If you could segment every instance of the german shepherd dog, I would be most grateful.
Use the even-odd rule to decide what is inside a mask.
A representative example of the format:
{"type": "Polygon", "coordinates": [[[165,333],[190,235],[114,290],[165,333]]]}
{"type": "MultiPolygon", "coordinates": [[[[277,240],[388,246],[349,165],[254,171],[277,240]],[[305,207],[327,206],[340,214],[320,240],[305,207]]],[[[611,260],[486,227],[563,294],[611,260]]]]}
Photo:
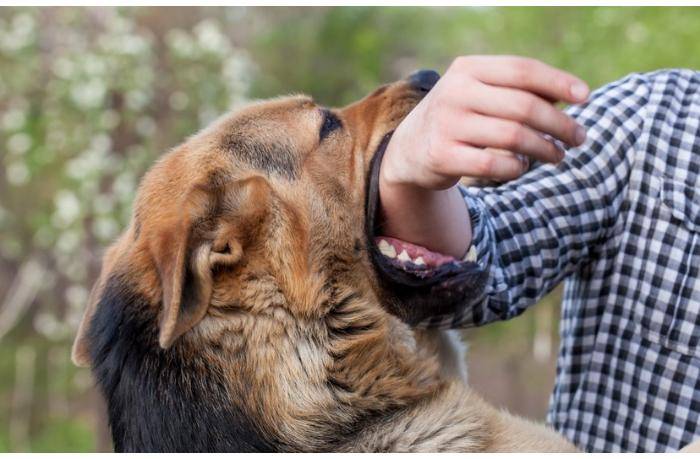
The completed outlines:
{"type": "Polygon", "coordinates": [[[475,263],[458,261],[394,239],[377,238],[377,178],[383,150],[391,132],[437,81],[435,72],[421,72],[405,80],[381,87],[360,101],[338,110],[323,108],[305,95],[259,102],[224,116],[161,158],[141,180],[130,225],[105,254],[100,277],[94,287],[73,348],[73,361],[90,368],[106,401],[115,451],[137,452],[358,451],[389,452],[571,451],[575,448],[555,432],[493,408],[467,387],[449,362],[449,339],[411,328],[425,318],[462,307],[485,280],[475,263]]]}

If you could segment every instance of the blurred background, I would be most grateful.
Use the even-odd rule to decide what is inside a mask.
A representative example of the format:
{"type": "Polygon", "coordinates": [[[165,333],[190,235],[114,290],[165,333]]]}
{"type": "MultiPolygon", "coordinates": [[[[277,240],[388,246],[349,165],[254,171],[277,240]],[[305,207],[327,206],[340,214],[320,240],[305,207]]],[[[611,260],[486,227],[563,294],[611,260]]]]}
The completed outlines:
{"type": "MultiPolygon", "coordinates": [[[[608,7],[530,8],[375,8],[371,7],[247,8],[0,8],[0,324],[0,451],[110,451],[111,446],[101,401],[86,370],[74,368],[70,361],[70,346],[104,247],[118,234],[128,220],[133,193],[141,175],[154,159],[220,114],[249,100],[293,92],[307,92],[326,105],[342,105],[364,95],[380,83],[397,79],[421,67],[443,71],[457,54],[506,53],[533,56],[578,74],[595,87],[629,73],[667,67],[700,68],[700,8],[612,8],[608,7]]],[[[559,293],[555,292],[515,321],[464,332],[470,344],[470,381],[488,399],[519,414],[543,420],[554,377],[558,341],[559,293]]]]}

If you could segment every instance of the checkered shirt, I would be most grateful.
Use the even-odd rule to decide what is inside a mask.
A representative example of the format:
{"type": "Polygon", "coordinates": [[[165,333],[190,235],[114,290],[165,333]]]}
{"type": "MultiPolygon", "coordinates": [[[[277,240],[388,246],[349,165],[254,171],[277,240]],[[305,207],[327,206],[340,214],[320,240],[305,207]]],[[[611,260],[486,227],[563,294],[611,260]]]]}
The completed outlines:
{"type": "Polygon", "coordinates": [[[450,328],[480,325],[517,316],[564,280],[564,292],[556,382],[547,421],[575,444],[588,451],[672,451],[700,438],[700,71],[666,70],[645,74],[634,74],[595,91],[587,104],[570,107],[567,112],[587,128],[588,138],[584,145],[570,149],[560,165],[538,165],[519,179],[496,188],[462,188],[471,215],[477,260],[488,272],[489,280],[484,292],[454,316],[431,318],[427,326],[450,328]]]}

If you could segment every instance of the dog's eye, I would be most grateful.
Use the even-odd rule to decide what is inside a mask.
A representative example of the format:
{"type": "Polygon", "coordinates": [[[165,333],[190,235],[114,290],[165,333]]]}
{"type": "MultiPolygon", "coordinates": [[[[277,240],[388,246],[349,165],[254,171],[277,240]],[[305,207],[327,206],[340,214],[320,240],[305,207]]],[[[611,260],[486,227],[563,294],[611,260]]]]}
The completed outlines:
{"type": "Polygon", "coordinates": [[[323,122],[320,129],[320,141],[322,141],[327,137],[334,131],[338,129],[342,128],[342,124],[338,117],[328,110],[323,110],[323,122]]]}

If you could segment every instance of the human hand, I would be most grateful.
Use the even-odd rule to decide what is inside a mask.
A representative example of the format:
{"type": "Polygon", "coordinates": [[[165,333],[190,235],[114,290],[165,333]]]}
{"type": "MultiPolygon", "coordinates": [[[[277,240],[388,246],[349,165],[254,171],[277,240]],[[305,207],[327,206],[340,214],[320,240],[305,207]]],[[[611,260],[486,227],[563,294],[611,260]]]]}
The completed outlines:
{"type": "Polygon", "coordinates": [[[426,96],[400,124],[389,142],[381,167],[379,185],[385,235],[417,244],[444,254],[461,257],[471,243],[471,232],[467,210],[455,185],[462,176],[504,181],[516,178],[527,170],[530,158],[554,164],[564,158],[564,154],[544,133],[573,147],[585,142],[585,130],[553,105],[559,101],[573,103],[586,101],[589,91],[588,86],[579,78],[533,59],[510,56],[469,56],[457,58],[426,96]]]}

